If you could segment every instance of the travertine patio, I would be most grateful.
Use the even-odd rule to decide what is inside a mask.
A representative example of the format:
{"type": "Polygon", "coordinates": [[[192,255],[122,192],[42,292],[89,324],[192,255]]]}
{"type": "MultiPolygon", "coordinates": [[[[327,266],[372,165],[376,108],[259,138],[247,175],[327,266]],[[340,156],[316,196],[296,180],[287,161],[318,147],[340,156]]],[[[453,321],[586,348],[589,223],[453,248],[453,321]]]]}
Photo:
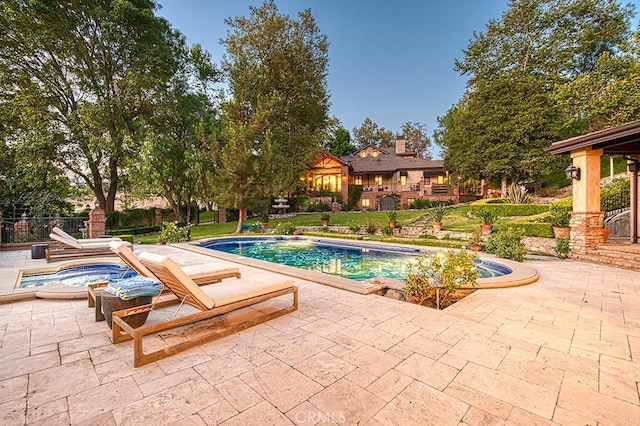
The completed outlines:
{"type": "MultiPolygon", "coordinates": [[[[478,291],[447,310],[440,312],[382,297],[361,295],[298,279],[300,306],[298,312],[134,370],[130,342],[112,346],[106,323],[93,321],[93,313],[84,300],[70,301],[35,300],[0,305],[0,416],[3,425],[42,424],[198,424],[202,425],[307,424],[425,425],[552,424],[638,424],[640,420],[640,273],[574,261],[534,260],[527,262],[539,270],[540,281],[525,287],[478,291]]],[[[45,265],[28,259],[28,252],[0,252],[0,289],[5,289],[19,268],[45,265]]],[[[181,264],[211,264],[217,268],[237,265],[169,247],[136,247],[136,251],[166,251],[181,264]]],[[[244,279],[281,280],[279,274],[240,266],[244,279]]]]}

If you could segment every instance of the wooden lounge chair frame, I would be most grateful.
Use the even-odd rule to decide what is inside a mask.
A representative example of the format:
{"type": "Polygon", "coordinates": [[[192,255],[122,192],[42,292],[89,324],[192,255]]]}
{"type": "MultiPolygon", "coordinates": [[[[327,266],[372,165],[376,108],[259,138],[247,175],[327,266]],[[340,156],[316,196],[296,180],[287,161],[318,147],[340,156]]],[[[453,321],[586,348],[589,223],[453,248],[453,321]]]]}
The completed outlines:
{"type": "Polygon", "coordinates": [[[178,299],[160,301],[134,308],[113,312],[112,317],[112,336],[114,344],[133,339],[134,367],[139,367],[180,352],[195,346],[221,338],[298,310],[298,288],[291,282],[281,284],[279,289],[217,306],[176,264],[164,256],[163,262],[173,263],[176,267],[168,268],[156,262],[148,262],[143,255],[139,259],[147,267],[176,295],[178,299]],[[185,341],[148,353],[144,353],[143,338],[149,335],[209,319],[274,298],[290,294],[294,295],[292,305],[278,310],[265,313],[238,323],[223,325],[216,327],[207,327],[208,322],[204,323],[202,329],[191,338],[187,335],[185,341]],[[156,312],[157,308],[169,306],[179,304],[173,318],[154,324],[134,328],[125,322],[125,317],[145,312],[156,312]],[[183,304],[189,304],[200,311],[176,318],[178,311],[183,304]]]}
{"type": "Polygon", "coordinates": [[[57,241],[59,244],[53,243],[45,249],[45,256],[47,263],[57,261],[102,256],[100,257],[109,256],[113,256],[113,253],[108,246],[88,246],[77,248],[72,246],[67,243],[56,238],[57,236],[52,234],[52,240],[57,241]]]}

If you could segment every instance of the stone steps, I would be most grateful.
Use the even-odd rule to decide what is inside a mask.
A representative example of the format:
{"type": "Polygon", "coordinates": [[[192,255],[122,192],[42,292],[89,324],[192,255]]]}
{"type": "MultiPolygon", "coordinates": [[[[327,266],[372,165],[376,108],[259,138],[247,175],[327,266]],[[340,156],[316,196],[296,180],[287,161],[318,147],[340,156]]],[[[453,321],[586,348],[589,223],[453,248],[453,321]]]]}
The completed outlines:
{"type": "Polygon", "coordinates": [[[607,244],[600,245],[595,249],[590,251],[586,254],[582,254],[572,253],[571,258],[578,260],[586,261],[605,265],[640,271],[640,247],[636,245],[614,245],[607,244]]]}

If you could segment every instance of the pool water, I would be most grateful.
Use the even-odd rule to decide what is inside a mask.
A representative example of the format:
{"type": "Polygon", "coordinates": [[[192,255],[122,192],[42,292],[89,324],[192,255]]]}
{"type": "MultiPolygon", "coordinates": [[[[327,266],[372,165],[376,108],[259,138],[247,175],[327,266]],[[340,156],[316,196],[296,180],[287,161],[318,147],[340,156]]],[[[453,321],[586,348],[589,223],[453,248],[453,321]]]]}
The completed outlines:
{"type": "MultiPolygon", "coordinates": [[[[202,243],[202,247],[271,262],[329,274],[360,281],[367,280],[376,277],[384,277],[404,280],[410,264],[428,251],[411,248],[379,246],[349,242],[300,238],[276,238],[245,239],[241,238],[214,240],[202,243]]],[[[476,264],[481,278],[485,278],[510,274],[512,270],[502,265],[476,258],[476,264]]]]}
{"type": "Polygon", "coordinates": [[[126,266],[122,266],[117,264],[92,264],[88,265],[65,267],[56,272],[38,273],[31,274],[23,273],[19,286],[21,288],[32,288],[55,284],[61,284],[73,287],[86,287],[87,284],[107,281],[111,278],[115,279],[120,278],[128,278],[137,275],[134,271],[126,266]]]}

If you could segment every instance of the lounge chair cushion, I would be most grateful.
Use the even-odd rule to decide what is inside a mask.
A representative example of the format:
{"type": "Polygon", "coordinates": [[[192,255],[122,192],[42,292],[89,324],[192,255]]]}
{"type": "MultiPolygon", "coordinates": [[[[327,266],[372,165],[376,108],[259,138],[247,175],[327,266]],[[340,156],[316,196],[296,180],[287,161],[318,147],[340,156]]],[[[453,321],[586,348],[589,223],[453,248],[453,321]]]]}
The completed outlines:
{"type": "Polygon", "coordinates": [[[238,280],[205,287],[203,289],[207,295],[215,301],[215,306],[218,307],[243,300],[292,287],[294,285],[293,281],[289,281],[270,284],[242,281],[238,280]]]}

